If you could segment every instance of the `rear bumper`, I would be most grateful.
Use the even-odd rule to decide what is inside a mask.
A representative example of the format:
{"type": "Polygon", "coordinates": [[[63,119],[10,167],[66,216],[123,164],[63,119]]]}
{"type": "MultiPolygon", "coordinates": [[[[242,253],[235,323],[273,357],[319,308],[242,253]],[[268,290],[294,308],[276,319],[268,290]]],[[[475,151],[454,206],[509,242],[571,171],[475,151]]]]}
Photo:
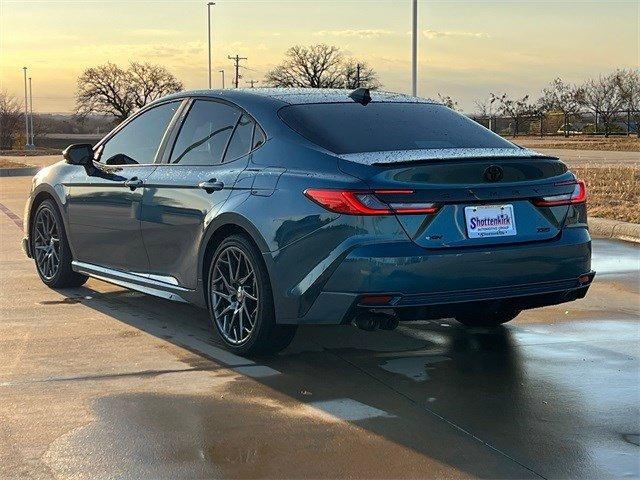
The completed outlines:
{"type": "Polygon", "coordinates": [[[588,232],[585,228],[566,229],[560,238],[552,241],[508,246],[456,249],[427,250],[409,242],[398,242],[359,246],[352,250],[336,268],[309,309],[302,317],[295,319],[295,323],[322,323],[329,324],[344,323],[356,312],[363,309],[390,308],[398,311],[421,310],[425,316],[435,318],[453,315],[457,310],[478,307],[488,302],[508,303],[513,308],[526,309],[572,301],[585,295],[595,274],[591,269],[591,244],[588,232]],[[387,296],[388,300],[371,302],[364,297],[387,296]]]}

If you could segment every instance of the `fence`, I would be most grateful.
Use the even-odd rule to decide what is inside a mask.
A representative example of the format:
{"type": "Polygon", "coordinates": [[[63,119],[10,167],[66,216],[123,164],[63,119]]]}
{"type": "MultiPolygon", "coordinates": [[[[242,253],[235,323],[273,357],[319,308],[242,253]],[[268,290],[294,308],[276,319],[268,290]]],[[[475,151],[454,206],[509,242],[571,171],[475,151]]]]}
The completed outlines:
{"type": "MultiPolygon", "coordinates": [[[[517,118],[500,116],[484,116],[471,115],[472,119],[502,136],[519,135],[533,135],[544,136],[565,134],[564,114],[555,112],[542,115],[530,115],[517,118]]],[[[566,129],[568,135],[581,135],[585,134],[600,135],[607,133],[612,135],[621,134],[638,134],[638,118],[640,111],[624,111],[613,116],[606,126],[600,114],[597,119],[595,114],[591,112],[583,112],[569,116],[566,129]]]]}

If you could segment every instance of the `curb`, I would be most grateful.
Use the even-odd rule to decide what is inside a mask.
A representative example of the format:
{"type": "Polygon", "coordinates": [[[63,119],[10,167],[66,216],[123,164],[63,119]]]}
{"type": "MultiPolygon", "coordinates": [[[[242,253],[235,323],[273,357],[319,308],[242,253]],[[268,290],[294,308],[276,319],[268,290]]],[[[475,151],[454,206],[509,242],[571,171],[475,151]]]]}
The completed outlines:
{"type": "Polygon", "coordinates": [[[36,166],[27,166],[29,167],[11,168],[0,168],[0,177],[26,176],[32,176],[36,174],[41,168],[36,166]]]}
{"type": "Polygon", "coordinates": [[[630,242],[640,243],[640,224],[595,217],[589,217],[588,222],[591,235],[596,238],[606,238],[617,239],[630,242]]]}

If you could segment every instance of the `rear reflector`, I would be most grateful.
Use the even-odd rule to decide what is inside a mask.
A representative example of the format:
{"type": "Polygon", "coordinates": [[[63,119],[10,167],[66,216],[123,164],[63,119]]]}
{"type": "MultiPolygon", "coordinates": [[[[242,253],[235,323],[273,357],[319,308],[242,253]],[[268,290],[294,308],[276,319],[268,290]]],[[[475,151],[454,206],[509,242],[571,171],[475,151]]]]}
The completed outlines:
{"type": "Polygon", "coordinates": [[[380,198],[386,196],[410,195],[415,193],[411,190],[378,190],[372,191],[352,190],[308,189],[303,194],[327,210],[348,215],[381,215],[404,214],[428,214],[435,213],[439,207],[434,203],[399,202],[395,201],[384,202],[380,198]]]}
{"type": "Polygon", "coordinates": [[[574,190],[570,193],[560,195],[550,196],[534,199],[533,203],[538,206],[556,206],[573,204],[584,203],[587,197],[587,194],[585,182],[581,180],[574,181],[564,182],[556,184],[556,186],[570,185],[574,185],[574,190]]]}
{"type": "Polygon", "coordinates": [[[386,295],[368,295],[370,296],[365,296],[360,299],[359,303],[360,305],[373,306],[388,305],[394,297],[386,295]]]}

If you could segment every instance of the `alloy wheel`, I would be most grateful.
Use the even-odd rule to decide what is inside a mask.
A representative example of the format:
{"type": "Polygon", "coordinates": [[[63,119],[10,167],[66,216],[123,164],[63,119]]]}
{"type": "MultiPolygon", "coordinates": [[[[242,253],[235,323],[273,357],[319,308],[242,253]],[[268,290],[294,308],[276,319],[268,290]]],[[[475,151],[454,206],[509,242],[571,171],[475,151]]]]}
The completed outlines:
{"type": "Polygon", "coordinates": [[[234,345],[240,345],[248,340],[255,327],[258,313],[259,294],[257,280],[254,268],[249,258],[239,247],[229,246],[220,252],[213,266],[210,285],[210,297],[213,315],[219,331],[226,341],[234,345]]]}
{"type": "Polygon", "coordinates": [[[34,252],[37,266],[40,273],[46,280],[51,280],[57,273],[60,267],[60,242],[59,227],[56,219],[53,213],[47,208],[42,208],[36,216],[34,234],[34,252]]]}

